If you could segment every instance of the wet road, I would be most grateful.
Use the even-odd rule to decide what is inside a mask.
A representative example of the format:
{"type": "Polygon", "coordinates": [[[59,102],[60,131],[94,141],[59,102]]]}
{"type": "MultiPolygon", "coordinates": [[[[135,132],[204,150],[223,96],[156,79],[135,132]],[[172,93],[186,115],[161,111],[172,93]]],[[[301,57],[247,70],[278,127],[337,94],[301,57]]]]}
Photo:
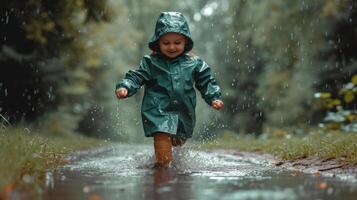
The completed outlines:
{"type": "Polygon", "coordinates": [[[141,199],[217,199],[221,200],[236,199],[343,199],[357,199],[357,183],[342,181],[335,178],[318,177],[280,170],[267,162],[257,158],[237,155],[224,151],[195,151],[187,147],[175,150],[174,155],[175,161],[171,169],[151,169],[153,162],[153,151],[152,146],[117,145],[112,151],[98,155],[84,158],[64,167],[56,175],[47,174],[47,190],[44,195],[44,199],[89,199],[93,200],[104,199],[128,199],[132,200],[141,199]]]}

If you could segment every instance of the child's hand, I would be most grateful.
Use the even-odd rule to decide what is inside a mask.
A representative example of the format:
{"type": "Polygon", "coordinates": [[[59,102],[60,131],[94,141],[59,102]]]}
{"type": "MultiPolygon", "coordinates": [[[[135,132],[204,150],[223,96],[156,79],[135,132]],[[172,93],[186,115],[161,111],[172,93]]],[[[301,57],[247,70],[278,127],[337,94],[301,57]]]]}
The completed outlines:
{"type": "Polygon", "coordinates": [[[127,89],[125,88],[118,88],[116,91],[116,95],[118,99],[122,99],[126,97],[127,97],[128,93],[127,89]]]}
{"type": "Polygon", "coordinates": [[[211,106],[215,109],[218,110],[224,107],[224,105],[223,101],[219,100],[215,100],[213,101],[211,106]]]}

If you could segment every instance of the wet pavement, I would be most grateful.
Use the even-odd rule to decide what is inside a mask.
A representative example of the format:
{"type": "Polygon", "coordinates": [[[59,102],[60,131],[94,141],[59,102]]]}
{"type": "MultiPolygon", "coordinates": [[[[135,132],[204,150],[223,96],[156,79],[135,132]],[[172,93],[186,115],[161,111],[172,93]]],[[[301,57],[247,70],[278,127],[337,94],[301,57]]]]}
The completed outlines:
{"type": "Polygon", "coordinates": [[[89,199],[93,200],[104,199],[128,199],[132,200],[141,199],[202,199],[206,200],[213,199],[225,200],[236,199],[343,199],[357,199],[357,182],[343,181],[336,178],[320,177],[279,169],[263,159],[235,154],[230,152],[217,150],[211,151],[194,150],[187,147],[179,148],[174,151],[174,162],[171,169],[152,169],[153,161],[153,151],[152,146],[139,145],[118,145],[108,152],[92,156],[84,157],[62,168],[55,175],[47,174],[46,181],[47,190],[44,195],[44,199],[89,199]]]}

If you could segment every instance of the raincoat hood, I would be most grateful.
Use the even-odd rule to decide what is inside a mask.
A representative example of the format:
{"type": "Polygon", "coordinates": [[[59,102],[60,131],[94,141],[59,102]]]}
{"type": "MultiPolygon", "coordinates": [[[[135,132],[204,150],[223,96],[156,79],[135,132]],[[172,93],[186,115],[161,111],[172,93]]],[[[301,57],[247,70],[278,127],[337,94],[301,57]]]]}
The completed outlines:
{"type": "Polygon", "coordinates": [[[156,23],[155,30],[155,32],[148,45],[151,50],[158,52],[159,50],[158,41],[161,36],[167,33],[172,32],[181,34],[185,36],[187,40],[185,46],[184,54],[190,51],[193,47],[193,40],[192,40],[188,24],[186,20],[182,14],[178,12],[162,12],[159,17],[156,23]]]}

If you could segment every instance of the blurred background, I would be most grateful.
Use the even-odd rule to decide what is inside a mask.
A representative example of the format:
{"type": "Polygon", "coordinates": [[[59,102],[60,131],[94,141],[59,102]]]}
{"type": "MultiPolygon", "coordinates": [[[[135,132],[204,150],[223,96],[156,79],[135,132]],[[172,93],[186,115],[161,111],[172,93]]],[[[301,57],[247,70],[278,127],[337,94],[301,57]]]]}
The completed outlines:
{"type": "Polygon", "coordinates": [[[197,120],[194,136],[194,140],[209,140],[224,132],[250,134],[260,134],[274,130],[288,130],[292,133],[298,134],[312,127],[318,127],[353,132],[357,132],[356,96],[357,92],[357,39],[357,0],[331,0],[297,1],[272,0],[268,1],[230,0],[161,1],[157,0],[65,0],[61,1],[39,0],[2,0],[0,10],[0,123],[2,127],[24,125],[34,127],[49,135],[60,136],[79,134],[118,141],[132,142],[145,140],[141,123],[140,108],[143,90],[131,98],[119,101],[115,98],[114,91],[116,82],[121,79],[128,70],[137,68],[142,55],[151,53],[146,45],[154,32],[155,23],[161,11],[175,11],[182,12],[188,20],[195,45],[193,51],[209,64],[222,88],[225,107],[222,111],[214,111],[198,97],[197,120]]]}

